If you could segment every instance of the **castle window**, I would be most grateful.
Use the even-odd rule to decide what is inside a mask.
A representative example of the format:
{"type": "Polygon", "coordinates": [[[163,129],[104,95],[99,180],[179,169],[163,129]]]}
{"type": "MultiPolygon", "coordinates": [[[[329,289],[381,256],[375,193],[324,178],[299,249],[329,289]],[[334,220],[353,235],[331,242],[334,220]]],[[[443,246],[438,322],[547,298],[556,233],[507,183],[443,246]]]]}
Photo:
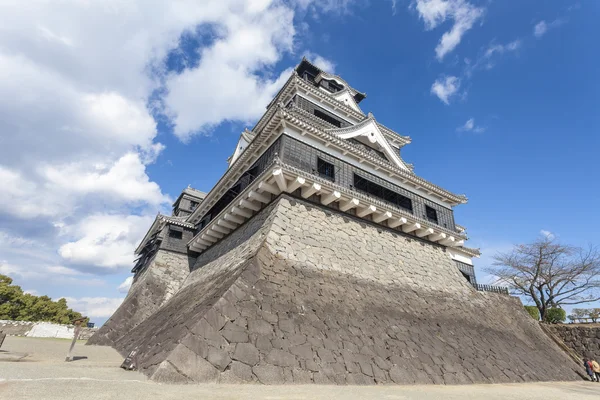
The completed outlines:
{"type": "Polygon", "coordinates": [[[329,81],[325,83],[324,87],[330,91],[330,92],[335,93],[342,90],[343,88],[342,86],[333,81],[329,81]]]}
{"type": "Polygon", "coordinates": [[[395,205],[412,213],[412,200],[400,194],[375,183],[356,174],[354,174],[354,188],[359,191],[363,192],[395,205]]]}
{"type": "Polygon", "coordinates": [[[433,208],[426,205],[425,207],[426,213],[426,218],[431,222],[438,224],[438,222],[437,211],[433,208]]]}
{"type": "Polygon", "coordinates": [[[305,80],[309,82],[314,83],[315,81],[315,75],[312,74],[306,71],[303,75],[304,80],[305,80]]]}
{"type": "Polygon", "coordinates": [[[199,204],[199,202],[194,201],[190,201],[190,208],[191,210],[195,210],[199,204]]]}
{"type": "Polygon", "coordinates": [[[473,283],[472,280],[471,276],[461,271],[460,271],[463,276],[469,283],[473,283]]]}
{"type": "Polygon", "coordinates": [[[169,237],[175,239],[182,239],[182,236],[183,232],[181,231],[179,231],[171,229],[169,231],[169,237]]]}
{"type": "Polygon", "coordinates": [[[313,112],[314,115],[319,118],[337,127],[341,127],[341,121],[338,120],[323,112],[319,110],[315,109],[313,112]]]}
{"type": "Polygon", "coordinates": [[[317,170],[320,177],[333,181],[335,181],[335,172],[334,165],[319,158],[318,159],[317,166],[317,170]]]}

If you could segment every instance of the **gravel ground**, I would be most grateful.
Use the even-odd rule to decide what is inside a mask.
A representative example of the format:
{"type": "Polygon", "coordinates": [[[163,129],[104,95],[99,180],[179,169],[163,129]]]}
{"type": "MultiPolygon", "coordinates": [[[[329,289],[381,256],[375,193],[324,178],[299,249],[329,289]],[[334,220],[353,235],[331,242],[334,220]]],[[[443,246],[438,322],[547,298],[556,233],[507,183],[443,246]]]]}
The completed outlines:
{"type": "Polygon", "coordinates": [[[23,399],[145,399],[218,399],[313,399],[317,400],[400,399],[404,400],[431,399],[541,400],[600,399],[600,383],[583,382],[447,386],[369,386],[365,387],[300,385],[278,386],[248,385],[160,385],[147,380],[142,374],[122,370],[118,368],[123,358],[111,348],[96,346],[83,346],[84,342],[76,344],[74,354],[76,361],[69,363],[63,362],[70,344],[69,340],[7,337],[1,350],[30,355],[17,362],[0,362],[0,399],[18,400],[23,399]]]}

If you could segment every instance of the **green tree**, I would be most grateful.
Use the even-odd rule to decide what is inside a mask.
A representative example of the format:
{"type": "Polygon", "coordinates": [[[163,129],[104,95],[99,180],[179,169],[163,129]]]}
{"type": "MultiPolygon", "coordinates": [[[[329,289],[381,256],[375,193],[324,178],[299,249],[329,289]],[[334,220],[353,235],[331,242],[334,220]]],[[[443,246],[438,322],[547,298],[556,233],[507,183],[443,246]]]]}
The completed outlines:
{"type": "Polygon", "coordinates": [[[540,314],[538,308],[535,306],[524,306],[526,310],[532,318],[539,322],[540,319],[540,314]]]}
{"type": "Polygon", "coordinates": [[[544,321],[548,323],[554,323],[552,324],[560,323],[564,322],[566,318],[566,312],[564,309],[560,308],[550,308],[546,310],[544,321]]]}
{"type": "Polygon", "coordinates": [[[82,318],[81,314],[69,308],[64,297],[55,302],[49,296],[35,296],[30,294],[24,293],[21,287],[12,284],[13,280],[10,277],[0,274],[0,319],[28,321],[44,321],[63,324],[68,324],[75,319],[82,318]]]}

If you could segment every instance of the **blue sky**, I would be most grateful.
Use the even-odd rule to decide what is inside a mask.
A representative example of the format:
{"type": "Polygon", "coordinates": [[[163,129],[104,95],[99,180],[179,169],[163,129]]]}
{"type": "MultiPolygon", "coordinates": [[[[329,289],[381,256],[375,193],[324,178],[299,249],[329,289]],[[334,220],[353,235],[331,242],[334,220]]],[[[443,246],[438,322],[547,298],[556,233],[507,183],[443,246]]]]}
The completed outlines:
{"type": "Polygon", "coordinates": [[[303,54],[342,77],[369,96],[360,105],[389,127],[414,139],[401,153],[419,175],[454,192],[467,194],[470,203],[456,208],[456,221],[468,228],[470,247],[480,247],[485,255],[476,262],[479,269],[488,265],[493,254],[511,249],[511,244],[532,241],[544,230],[573,245],[599,244],[595,234],[600,223],[597,150],[600,140],[598,57],[595,50],[599,7],[595,2],[435,0],[401,1],[224,0],[121,3],[111,0],[84,7],[74,1],[51,7],[40,2],[26,10],[0,3],[0,196],[0,273],[10,274],[25,290],[69,299],[70,304],[102,323],[123,299],[135,247],[158,211],[169,212],[171,202],[187,184],[206,192],[218,180],[243,128],[252,126],[303,54]]]}

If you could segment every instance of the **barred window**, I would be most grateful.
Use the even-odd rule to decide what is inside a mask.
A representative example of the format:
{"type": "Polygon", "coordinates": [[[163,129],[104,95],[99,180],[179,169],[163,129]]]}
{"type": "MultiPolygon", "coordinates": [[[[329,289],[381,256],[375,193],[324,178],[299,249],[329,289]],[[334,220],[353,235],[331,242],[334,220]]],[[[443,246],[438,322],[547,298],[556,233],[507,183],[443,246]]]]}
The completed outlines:
{"type": "Polygon", "coordinates": [[[330,91],[330,92],[335,93],[342,90],[343,88],[342,86],[333,81],[324,81],[323,84],[324,82],[323,86],[330,91]]]}
{"type": "Polygon", "coordinates": [[[355,173],[354,176],[354,187],[358,190],[400,207],[412,213],[413,209],[412,204],[412,200],[404,196],[384,187],[377,184],[360,176],[355,173]]]}
{"type": "Polygon", "coordinates": [[[191,210],[195,210],[199,204],[199,202],[194,201],[190,201],[190,208],[191,210]]]}
{"type": "Polygon", "coordinates": [[[325,161],[320,158],[318,158],[317,165],[317,170],[320,177],[333,181],[335,181],[335,172],[334,165],[325,161]]]}
{"type": "Polygon", "coordinates": [[[175,239],[182,239],[182,236],[183,232],[175,230],[170,229],[169,232],[169,237],[175,239]]]}
{"type": "Polygon", "coordinates": [[[319,110],[315,109],[313,112],[314,115],[319,118],[335,126],[340,127],[341,127],[341,121],[338,120],[323,112],[319,110]]]}
{"type": "Polygon", "coordinates": [[[425,205],[426,215],[427,220],[428,220],[437,224],[438,224],[438,222],[437,211],[433,208],[429,206],[425,205]]]}

